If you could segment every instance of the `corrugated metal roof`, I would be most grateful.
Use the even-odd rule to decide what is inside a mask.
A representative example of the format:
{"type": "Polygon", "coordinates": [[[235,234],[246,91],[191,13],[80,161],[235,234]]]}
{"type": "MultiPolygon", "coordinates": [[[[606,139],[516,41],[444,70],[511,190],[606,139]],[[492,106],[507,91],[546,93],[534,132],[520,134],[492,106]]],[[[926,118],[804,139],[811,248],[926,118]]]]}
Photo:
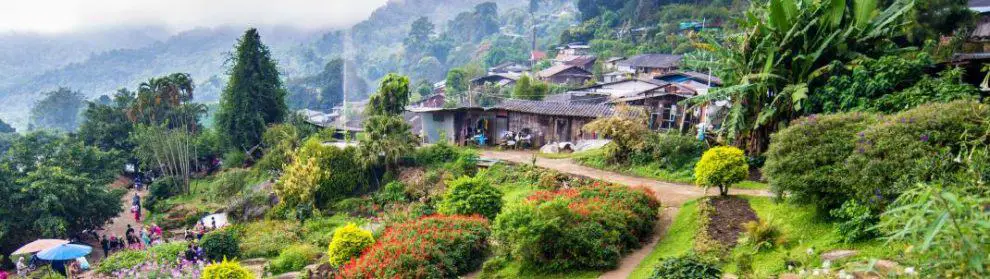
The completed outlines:
{"type": "Polygon", "coordinates": [[[667,68],[679,66],[682,59],[682,55],[662,54],[642,54],[640,55],[633,56],[625,60],[618,62],[619,66],[644,68],[667,68]]]}
{"type": "Polygon", "coordinates": [[[611,115],[612,111],[611,106],[599,104],[595,105],[587,104],[577,104],[537,101],[515,100],[510,99],[504,101],[494,108],[511,111],[543,115],[569,116],[582,117],[599,117],[611,115]]]}
{"type": "MultiPolygon", "coordinates": [[[[539,72],[538,75],[540,77],[551,77],[563,72],[572,68],[576,68],[586,73],[587,71],[577,66],[573,65],[569,65],[563,64],[565,65],[556,65],[539,72]]],[[[591,72],[588,72],[589,76],[590,76],[591,72]]]]}

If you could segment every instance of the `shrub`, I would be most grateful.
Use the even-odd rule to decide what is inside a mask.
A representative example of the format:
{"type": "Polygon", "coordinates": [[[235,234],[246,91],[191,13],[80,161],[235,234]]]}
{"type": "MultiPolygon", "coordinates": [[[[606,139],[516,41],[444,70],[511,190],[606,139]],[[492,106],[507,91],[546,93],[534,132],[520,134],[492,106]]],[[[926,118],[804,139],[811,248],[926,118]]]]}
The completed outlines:
{"type": "Polygon", "coordinates": [[[209,184],[208,192],[211,200],[218,201],[224,201],[237,196],[245,187],[248,182],[251,170],[243,169],[230,169],[217,175],[214,181],[209,184]]]}
{"type": "Polygon", "coordinates": [[[879,216],[875,215],[869,207],[861,204],[855,200],[847,200],[841,207],[830,211],[830,215],[840,221],[836,229],[837,234],[846,242],[852,242],[863,239],[867,239],[875,237],[877,233],[874,227],[879,221],[879,216]]]}
{"type": "Polygon", "coordinates": [[[488,221],[479,216],[470,217],[462,216],[428,216],[412,222],[398,224],[387,228],[383,236],[360,257],[352,260],[340,269],[339,278],[454,278],[477,269],[487,253],[487,238],[489,234],[488,221]]]}
{"type": "Polygon", "coordinates": [[[147,255],[144,251],[134,250],[124,250],[112,254],[98,263],[96,270],[97,272],[103,274],[110,274],[115,271],[132,268],[143,263],[147,260],[147,255]]]}
{"type": "Polygon", "coordinates": [[[500,243],[502,252],[521,261],[524,268],[551,272],[578,269],[602,269],[616,266],[623,253],[639,246],[643,240],[652,233],[660,205],[652,192],[646,189],[597,184],[592,186],[552,191],[539,191],[529,196],[519,206],[511,207],[495,219],[494,228],[495,242],[500,243]]]}
{"type": "Polygon", "coordinates": [[[612,141],[605,147],[606,157],[610,163],[626,163],[630,154],[644,143],[644,138],[649,131],[645,117],[646,113],[640,110],[624,105],[616,106],[616,112],[610,117],[600,118],[585,125],[582,129],[588,132],[595,132],[604,137],[610,138],[612,141]]]}
{"type": "Polygon", "coordinates": [[[739,242],[752,246],[757,251],[773,249],[778,244],[782,243],[782,233],[774,223],[761,219],[760,220],[752,221],[743,224],[743,237],[739,242]]]}
{"type": "Polygon", "coordinates": [[[349,260],[359,255],[366,248],[374,244],[375,240],[370,231],[362,229],[352,222],[340,228],[335,231],[327,253],[331,265],[339,266],[345,263],[349,260]]]}
{"type": "Polygon", "coordinates": [[[223,159],[223,168],[239,168],[244,166],[247,162],[247,157],[244,152],[236,151],[231,151],[224,154],[223,159]]]}
{"type": "Polygon", "coordinates": [[[200,245],[204,250],[205,256],[213,261],[226,258],[236,258],[240,256],[239,240],[235,231],[231,229],[223,229],[207,233],[200,241],[200,245]]]}
{"type": "Polygon", "coordinates": [[[152,212],[162,212],[166,211],[165,208],[160,208],[165,200],[181,193],[181,189],[179,181],[176,178],[168,176],[154,181],[149,187],[149,193],[145,198],[142,206],[146,209],[152,212]]]}
{"type": "Polygon", "coordinates": [[[150,260],[160,264],[165,264],[167,263],[174,264],[183,252],[188,249],[188,243],[184,241],[180,241],[176,242],[164,243],[152,246],[148,248],[147,253],[150,260]]]}
{"type": "Polygon", "coordinates": [[[871,126],[857,136],[855,150],[847,160],[846,167],[849,172],[847,184],[856,186],[853,198],[875,209],[882,209],[888,203],[898,197],[901,192],[921,182],[940,180],[954,180],[958,173],[965,171],[965,166],[957,156],[966,150],[986,147],[990,141],[986,136],[990,127],[986,122],[990,117],[990,109],[987,105],[968,101],[959,101],[945,104],[929,104],[891,116],[883,117],[878,124],[871,126]]]}
{"type": "Polygon", "coordinates": [[[374,197],[375,202],[380,205],[384,205],[392,203],[402,202],[406,201],[406,186],[402,182],[396,181],[392,181],[385,185],[385,187],[376,193],[374,197]]]}
{"type": "Polygon", "coordinates": [[[479,214],[492,221],[502,208],[502,192],[494,187],[482,178],[471,178],[465,176],[448,183],[448,189],[438,207],[440,213],[452,215],[468,215],[479,214]]]}
{"type": "Polygon", "coordinates": [[[691,256],[684,256],[686,257],[670,258],[662,260],[654,269],[651,279],[716,279],[721,278],[722,272],[719,268],[713,265],[703,262],[696,258],[691,256]]]}
{"type": "Polygon", "coordinates": [[[552,170],[547,170],[539,174],[538,184],[540,189],[549,190],[556,190],[564,184],[568,182],[569,178],[568,176],[552,170]]]}
{"type": "Polygon", "coordinates": [[[779,195],[786,193],[797,202],[812,203],[825,210],[836,208],[855,194],[855,188],[844,180],[849,174],[845,167],[845,161],[854,151],[858,133],[877,121],[875,116],[865,113],[844,113],[835,115],[811,116],[795,120],[786,128],[773,135],[766,157],[766,161],[763,171],[771,186],[771,190],[779,195]]]}
{"type": "Polygon", "coordinates": [[[252,279],[257,277],[238,263],[224,259],[222,262],[215,262],[206,266],[203,270],[200,279],[252,279]]]}
{"type": "Polygon", "coordinates": [[[266,257],[272,257],[276,256],[283,250],[292,244],[300,242],[300,238],[298,234],[299,228],[298,222],[271,220],[263,221],[245,224],[239,227],[242,237],[239,238],[239,246],[242,254],[245,258],[266,257]]]}
{"type": "Polygon", "coordinates": [[[343,214],[339,214],[329,217],[308,218],[302,228],[303,241],[309,244],[319,247],[325,247],[329,245],[332,239],[333,234],[338,228],[342,227],[348,223],[357,221],[343,214]]]}
{"type": "Polygon", "coordinates": [[[292,159],[292,153],[297,147],[300,140],[300,136],[295,126],[288,124],[277,124],[266,129],[262,137],[262,144],[266,147],[264,156],[259,161],[257,165],[259,169],[270,172],[280,173],[285,165],[289,164],[292,159]]]}
{"type": "Polygon", "coordinates": [[[311,138],[304,143],[294,155],[292,164],[287,166],[281,180],[275,186],[275,190],[289,207],[294,207],[299,204],[315,203],[318,208],[325,209],[337,201],[357,194],[364,189],[366,178],[364,169],[356,160],[356,149],[350,147],[342,149],[332,146],[326,146],[319,139],[311,138]]]}
{"type": "Polygon", "coordinates": [[[458,156],[458,151],[450,144],[444,141],[441,141],[435,144],[417,149],[413,156],[416,164],[420,166],[439,166],[445,163],[455,161],[458,156]]]}
{"type": "Polygon", "coordinates": [[[674,133],[650,133],[641,148],[636,152],[631,155],[631,163],[639,165],[647,165],[655,163],[669,170],[679,170],[692,165],[702,154],[705,151],[704,144],[696,138],[691,136],[674,133]]]}
{"type": "Polygon", "coordinates": [[[743,181],[748,175],[748,167],[747,160],[742,150],[734,147],[715,147],[705,152],[695,169],[696,184],[706,187],[716,186],[723,196],[728,194],[728,190],[731,185],[743,181]]]}
{"type": "Polygon", "coordinates": [[[278,257],[271,261],[268,267],[268,271],[272,274],[279,274],[301,270],[318,257],[320,253],[318,249],[309,245],[302,244],[290,246],[282,251],[281,252],[278,257]]]}

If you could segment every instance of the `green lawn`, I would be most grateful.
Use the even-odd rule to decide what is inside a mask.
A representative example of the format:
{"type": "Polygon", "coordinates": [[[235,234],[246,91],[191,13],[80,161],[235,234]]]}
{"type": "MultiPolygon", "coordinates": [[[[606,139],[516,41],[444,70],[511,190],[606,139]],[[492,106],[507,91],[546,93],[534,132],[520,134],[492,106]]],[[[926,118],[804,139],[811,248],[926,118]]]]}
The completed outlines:
{"type": "MultiPolygon", "coordinates": [[[[769,220],[783,232],[787,244],[769,251],[760,252],[753,257],[753,269],[757,278],[766,278],[786,271],[785,261],[790,260],[807,263],[813,266],[820,266],[821,262],[816,255],[820,253],[838,249],[848,249],[860,251],[858,255],[843,262],[884,258],[898,261],[897,257],[907,246],[902,244],[887,244],[879,240],[874,240],[848,244],[843,242],[835,229],[836,224],[825,220],[816,214],[814,206],[789,203],[778,203],[767,197],[745,197],[754,210],[761,219],[769,220]],[[805,252],[811,247],[816,256],[810,256],[805,252]]],[[[680,256],[688,253],[693,249],[694,236],[698,228],[698,216],[696,200],[683,205],[665,237],[631,275],[630,278],[648,278],[654,265],[662,258],[680,256]]],[[[727,273],[739,272],[735,258],[746,251],[741,247],[736,247],[731,258],[722,268],[727,273]]]]}
{"type": "Polygon", "coordinates": [[[698,226],[698,213],[697,200],[693,200],[683,204],[673,222],[667,231],[666,234],[655,247],[653,251],[638,265],[629,278],[648,278],[651,274],[654,266],[661,258],[670,257],[674,257],[686,254],[692,250],[695,236],[698,226]]]}

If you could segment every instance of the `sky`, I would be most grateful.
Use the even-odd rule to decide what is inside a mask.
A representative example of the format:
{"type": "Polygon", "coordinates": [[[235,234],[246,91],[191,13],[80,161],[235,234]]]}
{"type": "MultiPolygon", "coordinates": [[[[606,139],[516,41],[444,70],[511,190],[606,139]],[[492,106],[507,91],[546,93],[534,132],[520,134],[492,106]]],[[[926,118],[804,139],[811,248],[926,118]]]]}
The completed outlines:
{"type": "Polygon", "coordinates": [[[179,31],[200,27],[212,27],[224,25],[276,25],[308,28],[347,27],[368,17],[372,11],[385,4],[388,0],[0,0],[0,32],[29,32],[52,33],[94,30],[110,27],[161,25],[179,31]]]}

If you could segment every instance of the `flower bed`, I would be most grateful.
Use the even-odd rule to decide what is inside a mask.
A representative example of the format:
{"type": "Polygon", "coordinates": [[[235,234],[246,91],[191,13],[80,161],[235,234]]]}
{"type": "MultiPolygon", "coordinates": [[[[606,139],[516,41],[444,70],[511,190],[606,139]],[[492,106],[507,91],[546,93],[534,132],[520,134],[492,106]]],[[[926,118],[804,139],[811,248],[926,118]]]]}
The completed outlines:
{"type": "Polygon", "coordinates": [[[488,221],[481,216],[449,216],[435,215],[421,218],[417,220],[389,227],[375,245],[368,249],[358,258],[354,259],[340,269],[338,278],[453,278],[478,268],[488,249],[486,239],[490,233],[488,221]]]}
{"type": "Polygon", "coordinates": [[[494,224],[494,236],[502,252],[511,258],[520,261],[524,268],[553,272],[580,269],[605,269],[615,267],[623,254],[641,245],[641,241],[651,235],[658,216],[660,204],[652,191],[642,188],[634,188],[596,183],[592,186],[551,191],[540,191],[531,195],[518,206],[509,209],[499,215],[494,224]]]}

